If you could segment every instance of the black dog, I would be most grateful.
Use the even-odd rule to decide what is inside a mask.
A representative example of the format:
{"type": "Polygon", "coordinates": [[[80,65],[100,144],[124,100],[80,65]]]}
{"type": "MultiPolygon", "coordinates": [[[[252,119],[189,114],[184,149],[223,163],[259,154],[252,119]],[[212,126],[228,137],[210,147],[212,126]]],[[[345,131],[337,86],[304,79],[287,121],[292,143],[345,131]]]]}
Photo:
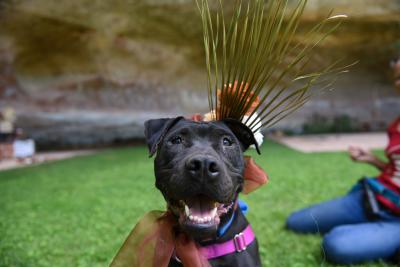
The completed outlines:
{"type": "MultiPolygon", "coordinates": [[[[238,194],[242,190],[244,181],[243,175],[245,164],[243,157],[243,151],[253,144],[258,148],[252,132],[248,127],[238,121],[227,119],[222,121],[202,122],[197,122],[178,117],[179,118],[150,120],[145,123],[145,133],[151,156],[157,152],[155,163],[156,186],[162,193],[171,211],[177,216],[180,228],[195,240],[202,246],[221,243],[232,240],[248,226],[248,222],[239,208],[235,208],[238,194]],[[218,236],[218,230],[228,222],[232,224],[222,236],[218,236]],[[230,222],[233,215],[234,221],[230,222]]],[[[261,266],[256,239],[242,251],[236,252],[209,260],[212,266],[227,266],[231,267],[240,266],[261,266]]],[[[169,266],[182,266],[177,258],[172,258],[169,266]]]]}

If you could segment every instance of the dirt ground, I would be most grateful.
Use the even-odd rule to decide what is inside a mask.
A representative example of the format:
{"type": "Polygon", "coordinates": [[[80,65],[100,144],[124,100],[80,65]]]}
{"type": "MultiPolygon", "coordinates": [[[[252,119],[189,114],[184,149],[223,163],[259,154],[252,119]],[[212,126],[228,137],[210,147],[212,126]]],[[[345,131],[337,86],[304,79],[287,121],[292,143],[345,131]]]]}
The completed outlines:
{"type": "Polygon", "coordinates": [[[23,160],[12,159],[0,161],[0,171],[10,169],[40,164],[46,162],[65,159],[77,156],[84,155],[92,154],[96,152],[96,150],[75,150],[73,151],[48,152],[41,153],[37,153],[32,159],[30,158],[23,160]]]}
{"type": "Polygon", "coordinates": [[[377,133],[365,133],[343,134],[331,134],[309,135],[303,136],[283,137],[273,137],[272,139],[277,142],[299,151],[308,153],[315,152],[324,152],[343,151],[347,150],[349,146],[358,146],[368,150],[375,149],[382,149],[386,146],[388,141],[387,134],[383,132],[377,133]]]}

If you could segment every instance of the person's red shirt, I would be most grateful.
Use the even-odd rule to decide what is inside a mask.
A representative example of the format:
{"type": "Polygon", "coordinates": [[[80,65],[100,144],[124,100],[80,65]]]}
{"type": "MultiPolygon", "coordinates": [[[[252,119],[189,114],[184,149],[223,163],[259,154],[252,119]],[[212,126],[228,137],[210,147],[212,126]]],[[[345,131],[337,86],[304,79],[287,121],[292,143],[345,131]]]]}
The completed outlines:
{"type": "MultiPolygon", "coordinates": [[[[390,125],[388,129],[389,143],[385,151],[387,158],[388,156],[389,161],[382,172],[378,177],[378,180],[388,188],[397,193],[400,194],[400,117],[390,125]]],[[[400,208],[393,203],[389,200],[378,194],[377,197],[378,201],[385,207],[397,214],[400,214],[400,208]]]]}

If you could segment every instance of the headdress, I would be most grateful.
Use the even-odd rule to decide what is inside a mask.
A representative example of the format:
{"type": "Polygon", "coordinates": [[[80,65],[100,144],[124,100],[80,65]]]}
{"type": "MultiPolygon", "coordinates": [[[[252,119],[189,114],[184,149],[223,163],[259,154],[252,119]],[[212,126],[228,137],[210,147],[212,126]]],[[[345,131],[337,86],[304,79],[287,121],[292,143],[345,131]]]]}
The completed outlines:
{"type": "Polygon", "coordinates": [[[212,1],[216,5],[211,6],[208,0],[196,0],[197,5],[202,19],[205,54],[208,79],[208,100],[212,119],[220,120],[226,118],[236,119],[243,122],[256,133],[263,127],[268,127],[272,126],[307,102],[314,92],[311,90],[314,86],[323,89],[331,86],[330,79],[321,79],[329,74],[337,74],[344,71],[344,67],[338,67],[339,60],[314,72],[306,72],[309,68],[315,48],[340,25],[345,15],[329,16],[305,33],[302,42],[296,41],[296,35],[307,0],[299,0],[297,4],[289,14],[288,0],[271,0],[266,2],[262,0],[235,0],[234,9],[226,11],[222,0],[212,1]],[[231,18],[227,19],[228,12],[231,18]]]}

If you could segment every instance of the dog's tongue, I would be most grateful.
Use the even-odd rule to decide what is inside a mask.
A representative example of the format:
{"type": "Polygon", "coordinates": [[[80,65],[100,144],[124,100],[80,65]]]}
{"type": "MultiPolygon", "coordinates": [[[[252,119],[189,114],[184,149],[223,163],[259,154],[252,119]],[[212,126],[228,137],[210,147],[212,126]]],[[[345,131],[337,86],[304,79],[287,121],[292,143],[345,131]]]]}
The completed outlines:
{"type": "Polygon", "coordinates": [[[187,200],[186,202],[189,208],[190,212],[191,215],[201,217],[209,216],[213,217],[211,213],[215,207],[215,202],[207,198],[208,197],[198,196],[200,197],[195,197],[187,200]]]}

